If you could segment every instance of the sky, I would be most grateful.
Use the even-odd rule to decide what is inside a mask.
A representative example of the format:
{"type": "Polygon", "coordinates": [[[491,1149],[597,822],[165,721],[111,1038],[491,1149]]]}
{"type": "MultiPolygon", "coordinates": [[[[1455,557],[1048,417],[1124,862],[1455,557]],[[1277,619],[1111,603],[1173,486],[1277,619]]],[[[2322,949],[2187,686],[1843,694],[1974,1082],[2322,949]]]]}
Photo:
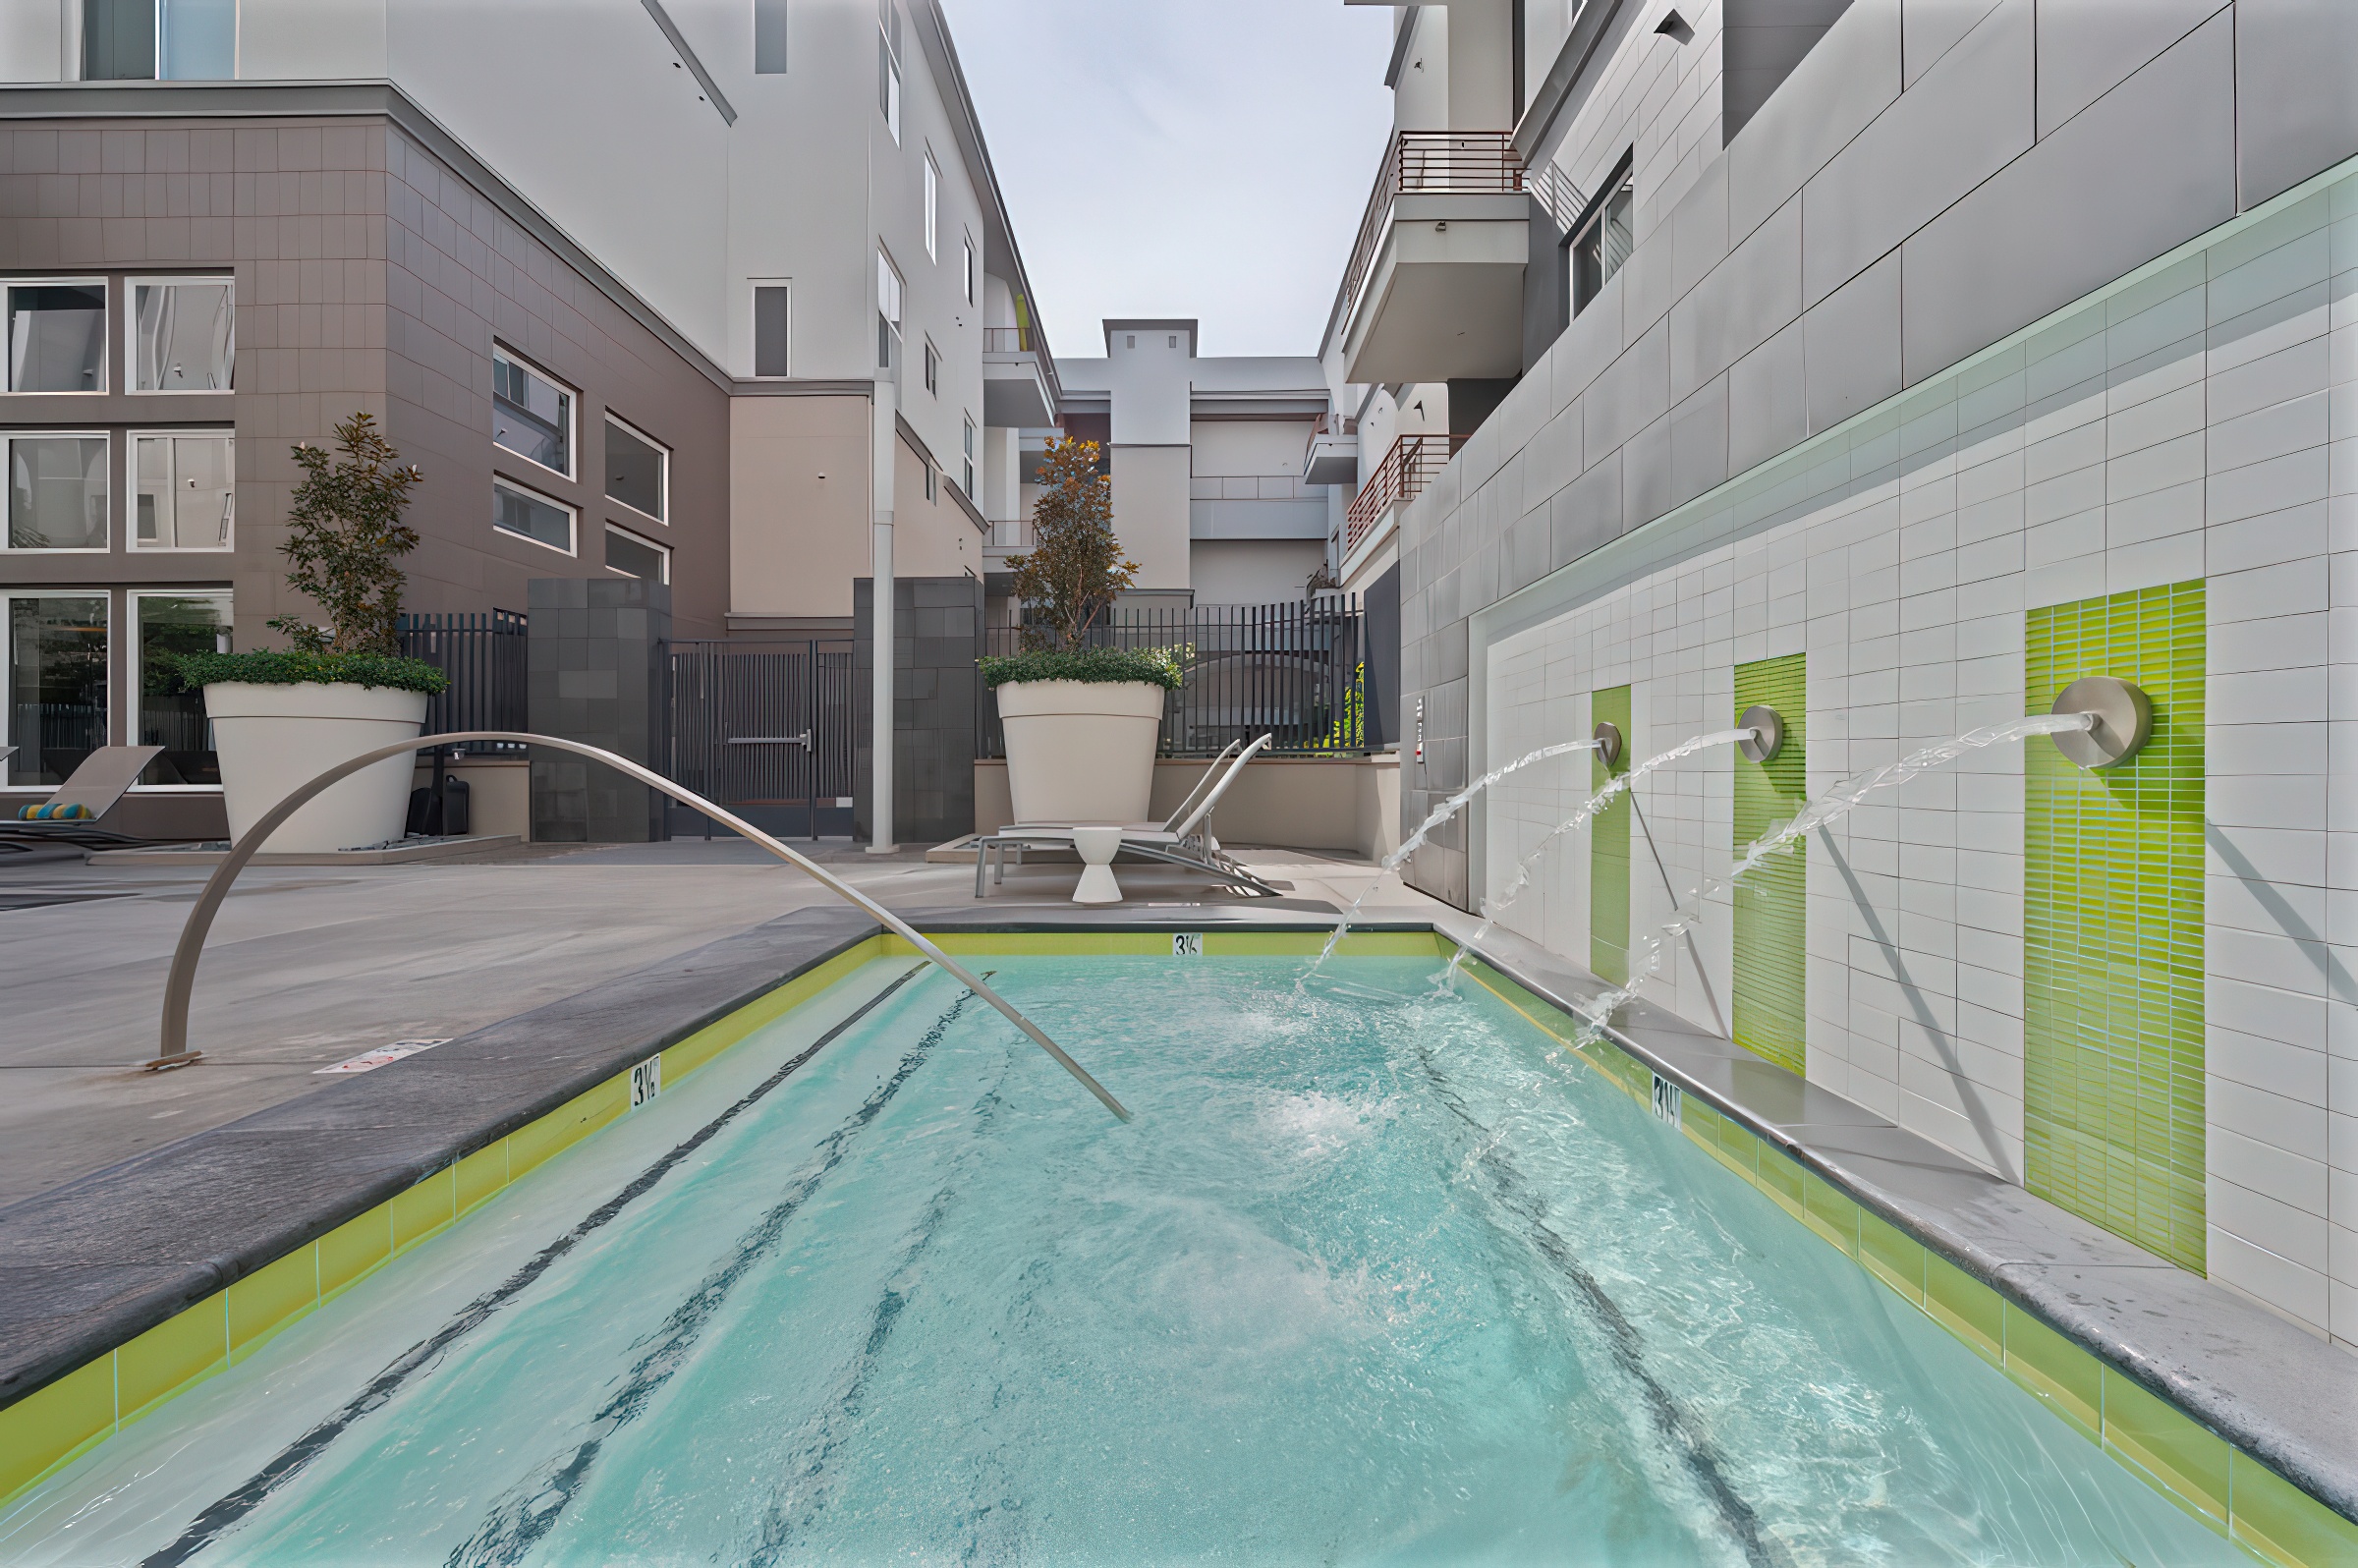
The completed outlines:
{"type": "Polygon", "coordinates": [[[1083,359],[1104,353],[1099,320],[1109,316],[1200,318],[1199,352],[1207,355],[1315,355],[1390,129],[1390,95],[1381,83],[1391,45],[1391,7],[1327,0],[942,0],[1054,354],[1083,359]]]}

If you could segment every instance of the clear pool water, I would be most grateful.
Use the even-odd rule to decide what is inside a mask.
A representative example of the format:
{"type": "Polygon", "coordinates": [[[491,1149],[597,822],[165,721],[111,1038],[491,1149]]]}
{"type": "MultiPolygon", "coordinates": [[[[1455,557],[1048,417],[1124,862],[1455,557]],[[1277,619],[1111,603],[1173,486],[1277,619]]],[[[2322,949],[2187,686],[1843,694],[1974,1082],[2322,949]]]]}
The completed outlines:
{"type": "Polygon", "coordinates": [[[1338,985],[1304,997],[1289,960],[999,959],[995,980],[1137,1111],[1121,1128],[1000,1020],[929,972],[912,978],[788,1077],[779,1072],[892,971],[871,970],[519,1184],[458,1226],[62,1473],[0,1520],[7,1563],[1572,1562],[1586,1564],[2183,1564],[2243,1560],[1937,1329],[1485,993],[1432,997],[1432,961],[1344,960],[1338,985]]]}

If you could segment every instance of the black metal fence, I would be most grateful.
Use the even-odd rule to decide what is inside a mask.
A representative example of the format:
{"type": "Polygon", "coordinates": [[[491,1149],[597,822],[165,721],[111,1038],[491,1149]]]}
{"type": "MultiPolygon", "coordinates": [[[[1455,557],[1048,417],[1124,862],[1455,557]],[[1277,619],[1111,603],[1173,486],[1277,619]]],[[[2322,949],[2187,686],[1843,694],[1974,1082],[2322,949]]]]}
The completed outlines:
{"type": "MultiPolygon", "coordinates": [[[[670,778],[731,809],[766,832],[814,836],[850,833],[855,773],[854,650],[850,642],[796,640],[776,642],[681,641],[665,644],[668,723],[661,768],[670,778]]],[[[702,813],[675,814],[674,832],[712,832],[702,813]]]]}
{"type": "MultiPolygon", "coordinates": [[[[1271,753],[1297,755],[1358,754],[1367,750],[1365,638],[1363,611],[1355,595],[1331,594],[1305,601],[1264,605],[1118,610],[1091,631],[1093,646],[1177,649],[1187,673],[1184,687],[1168,697],[1160,745],[1164,756],[1214,756],[1233,740],[1249,742],[1264,733],[1273,735],[1271,753]]],[[[995,700],[983,703],[980,756],[997,757],[1006,755],[995,700]]],[[[1020,650],[1019,628],[992,627],[985,630],[985,652],[1002,655],[1020,650]]]]}
{"type": "MultiPolygon", "coordinates": [[[[451,678],[446,690],[429,698],[423,735],[481,729],[528,731],[528,621],[524,613],[496,609],[489,612],[403,615],[396,626],[400,654],[433,663],[451,678]]],[[[477,743],[466,746],[468,753],[521,753],[524,748],[506,743],[477,743]]]]}

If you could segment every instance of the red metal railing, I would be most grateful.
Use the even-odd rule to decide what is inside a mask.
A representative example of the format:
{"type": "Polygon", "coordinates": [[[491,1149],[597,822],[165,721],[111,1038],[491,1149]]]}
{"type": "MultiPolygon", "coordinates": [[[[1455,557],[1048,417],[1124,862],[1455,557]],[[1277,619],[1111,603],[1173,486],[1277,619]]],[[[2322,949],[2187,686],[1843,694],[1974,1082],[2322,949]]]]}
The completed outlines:
{"type": "Polygon", "coordinates": [[[1393,199],[1402,195],[1511,195],[1524,190],[1525,169],[1508,132],[1399,132],[1394,133],[1376,181],[1345,277],[1342,309],[1346,317],[1351,310],[1381,240],[1393,199]]]}
{"type": "Polygon", "coordinates": [[[1466,435],[1411,434],[1400,436],[1359,491],[1348,510],[1344,553],[1354,550],[1389,506],[1418,495],[1466,442],[1466,435]]]}

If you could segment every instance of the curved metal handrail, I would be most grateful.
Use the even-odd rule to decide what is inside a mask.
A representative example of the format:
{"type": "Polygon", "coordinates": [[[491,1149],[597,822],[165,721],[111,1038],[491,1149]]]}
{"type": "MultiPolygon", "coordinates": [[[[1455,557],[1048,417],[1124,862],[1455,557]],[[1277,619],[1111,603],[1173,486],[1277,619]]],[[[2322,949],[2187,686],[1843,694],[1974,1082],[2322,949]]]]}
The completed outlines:
{"type": "MultiPolygon", "coordinates": [[[[423,738],[426,744],[440,746],[478,741],[512,742],[546,747],[591,758],[701,812],[804,871],[832,892],[866,912],[1003,1015],[1095,1096],[1120,1121],[1131,1119],[1125,1107],[1040,1030],[982,981],[891,912],[782,842],[700,795],[636,762],[599,748],[573,741],[525,732],[464,731],[423,738]]],[[[144,1065],[151,1070],[184,1066],[201,1055],[188,1051],[187,1021],[196,965],[211,924],[232,882],[275,830],[312,798],[342,779],[379,761],[421,750],[421,739],[409,739],[350,757],[293,791],[253,825],[216,868],[195,904],[175,950],[167,981],[157,1059],[144,1065]]]]}

